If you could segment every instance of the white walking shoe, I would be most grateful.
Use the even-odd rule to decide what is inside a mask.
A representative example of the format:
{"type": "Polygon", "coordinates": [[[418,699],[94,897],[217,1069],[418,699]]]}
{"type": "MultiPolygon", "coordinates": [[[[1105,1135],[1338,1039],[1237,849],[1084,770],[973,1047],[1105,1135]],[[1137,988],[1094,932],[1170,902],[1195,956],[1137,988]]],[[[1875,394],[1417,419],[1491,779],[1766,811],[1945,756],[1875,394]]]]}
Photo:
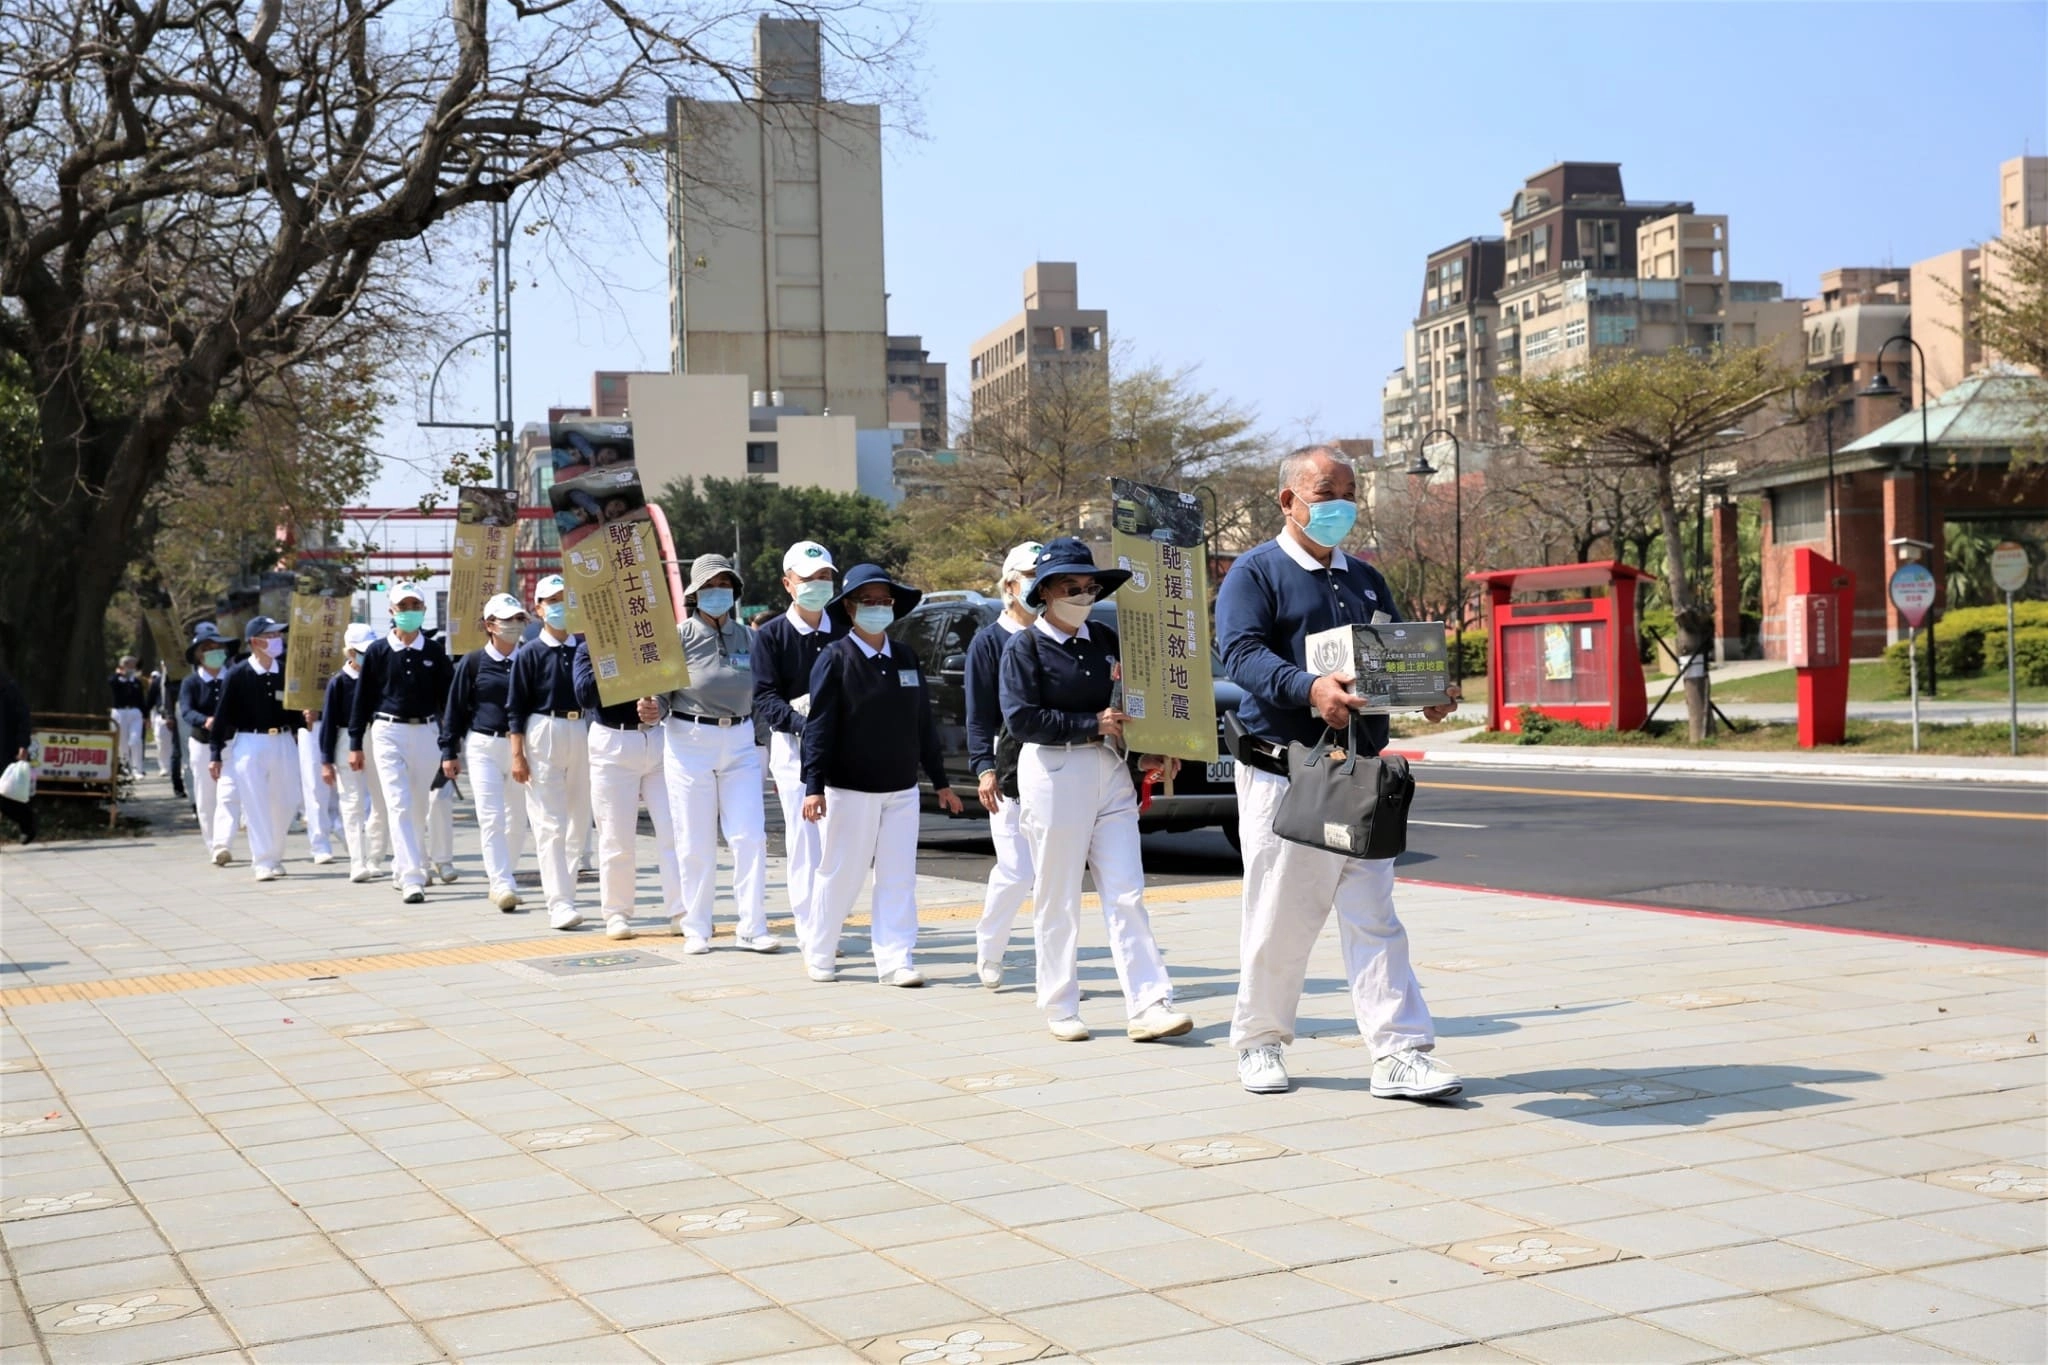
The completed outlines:
{"type": "Polygon", "coordinates": [[[315,852],[310,859],[314,865],[331,865],[337,860],[332,852],[315,852]]]}
{"type": "Polygon", "coordinates": [[[267,882],[280,879],[284,874],[282,868],[272,867],[258,868],[254,875],[254,879],[259,882],[267,882]]]}
{"type": "Polygon", "coordinates": [[[771,933],[752,936],[740,936],[737,941],[742,948],[758,953],[767,954],[777,953],[782,945],[779,937],[771,933]]]}
{"type": "Polygon", "coordinates": [[[807,968],[807,974],[810,981],[823,984],[836,982],[837,977],[836,969],[831,968],[821,968],[812,966],[807,968]]]}
{"type": "Polygon", "coordinates": [[[402,891],[401,898],[403,904],[419,904],[425,901],[424,889],[420,887],[404,887],[402,891]]]}
{"type": "Polygon", "coordinates": [[[1155,1002],[1128,1021],[1126,1036],[1135,1041],[1152,1041],[1184,1035],[1193,1029],[1193,1021],[1190,1015],[1176,1011],[1166,1002],[1155,1002]]]}
{"type": "Polygon", "coordinates": [[[1285,1093],[1291,1086],[1284,1063],[1282,1047],[1277,1044],[1267,1044],[1241,1051],[1238,1065],[1240,1080],[1246,1092],[1257,1094],[1285,1093]]]}
{"type": "Polygon", "coordinates": [[[891,973],[885,983],[897,987],[910,988],[923,987],[927,981],[920,971],[911,967],[906,967],[891,973]]]}
{"type": "Polygon", "coordinates": [[[1381,1098],[1427,1099],[1448,1098],[1462,1090],[1462,1077],[1432,1058],[1431,1054],[1416,1048],[1409,1048],[1375,1060],[1371,1083],[1371,1094],[1381,1098]]]}
{"type": "Polygon", "coordinates": [[[1077,1015],[1050,1019],[1048,1026],[1051,1035],[1061,1041],[1076,1042],[1089,1040],[1092,1035],[1087,1025],[1077,1015]]]}
{"type": "Polygon", "coordinates": [[[629,940],[635,938],[635,931],[626,916],[621,914],[611,914],[606,917],[605,932],[608,939],[617,940],[629,940]]]}
{"type": "Polygon", "coordinates": [[[558,905],[550,908],[549,913],[550,927],[557,930],[570,930],[581,926],[583,918],[573,905],[558,905]]]}
{"type": "Polygon", "coordinates": [[[370,868],[358,867],[351,870],[349,879],[352,883],[363,884],[376,880],[379,874],[370,868]]]}
{"type": "Polygon", "coordinates": [[[990,990],[999,989],[1003,982],[1004,970],[1002,963],[978,962],[976,968],[977,976],[981,985],[990,990]]]}
{"type": "Polygon", "coordinates": [[[701,936],[693,934],[685,934],[682,952],[687,955],[705,955],[711,953],[711,946],[707,939],[701,936]]]}
{"type": "Polygon", "coordinates": [[[226,867],[232,860],[231,850],[224,847],[215,849],[211,856],[212,863],[217,867],[226,867]]]}
{"type": "Polygon", "coordinates": [[[441,882],[445,884],[454,884],[458,879],[458,872],[455,865],[451,862],[440,862],[435,867],[435,871],[441,882]]]}
{"type": "Polygon", "coordinates": [[[494,890],[491,894],[490,899],[497,908],[505,912],[510,912],[516,909],[520,904],[520,899],[516,891],[509,887],[502,887],[494,890]]]}

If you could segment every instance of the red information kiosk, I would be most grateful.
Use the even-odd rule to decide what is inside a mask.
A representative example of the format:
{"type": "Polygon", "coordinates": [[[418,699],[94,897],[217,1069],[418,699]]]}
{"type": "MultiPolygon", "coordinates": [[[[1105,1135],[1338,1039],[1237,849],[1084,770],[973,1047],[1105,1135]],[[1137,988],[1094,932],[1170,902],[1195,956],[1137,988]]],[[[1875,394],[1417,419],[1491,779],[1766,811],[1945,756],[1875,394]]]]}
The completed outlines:
{"type": "Polygon", "coordinates": [[[1852,647],[1855,577],[1843,566],[1804,547],[1793,554],[1793,592],[1785,598],[1787,661],[1796,669],[1798,736],[1803,749],[1844,743],[1847,695],[1852,647]]]}
{"type": "Polygon", "coordinates": [[[1647,706],[1636,628],[1637,582],[1652,576],[1624,562],[1604,562],[1478,572],[1467,576],[1487,588],[1490,641],[1490,730],[1519,731],[1519,708],[1530,707],[1551,718],[1576,722],[1590,728],[1639,729],[1646,722],[1647,706]],[[1559,595],[1589,589],[1605,589],[1604,595],[1559,595]]]}

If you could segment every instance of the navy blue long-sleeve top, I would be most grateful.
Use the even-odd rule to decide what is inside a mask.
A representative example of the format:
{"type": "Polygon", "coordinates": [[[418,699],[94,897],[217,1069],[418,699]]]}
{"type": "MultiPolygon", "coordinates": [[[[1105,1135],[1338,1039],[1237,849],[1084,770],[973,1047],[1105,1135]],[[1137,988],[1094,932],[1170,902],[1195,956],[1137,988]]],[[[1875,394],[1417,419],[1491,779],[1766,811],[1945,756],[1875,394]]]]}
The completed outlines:
{"type": "Polygon", "coordinates": [[[536,714],[565,716],[585,710],[579,700],[575,678],[575,661],[582,638],[573,636],[560,643],[554,643],[543,633],[521,644],[512,657],[507,704],[507,727],[510,733],[524,735],[529,717],[536,714]]]}
{"type": "Polygon", "coordinates": [[[352,752],[364,748],[364,736],[376,715],[394,715],[406,720],[438,720],[444,710],[452,671],[442,642],[420,634],[410,647],[394,648],[388,635],[371,642],[361,654],[361,672],[347,728],[352,752]]]}
{"type": "Polygon", "coordinates": [[[208,741],[214,761],[221,761],[226,744],[239,733],[262,733],[273,729],[294,732],[304,727],[303,713],[283,704],[284,676],[282,661],[268,672],[260,672],[246,658],[226,670],[208,741]]]}
{"type": "Polygon", "coordinates": [[[938,791],[948,787],[939,733],[918,655],[900,642],[887,641],[888,653],[869,658],[851,632],[836,639],[819,657],[809,678],[810,714],[802,732],[802,769],[806,795],[822,795],[827,786],[872,793],[898,792],[916,786],[919,763],[938,791]]]}
{"type": "Polygon", "coordinates": [[[326,764],[335,764],[339,738],[349,722],[358,680],[343,668],[331,675],[325,690],[316,737],[320,760],[326,764]]]}
{"type": "Polygon", "coordinates": [[[512,656],[495,657],[488,645],[466,654],[455,666],[442,716],[439,740],[443,760],[460,760],[465,737],[474,730],[495,736],[509,733],[508,708],[512,656]]]}
{"type": "Polygon", "coordinates": [[[801,632],[787,611],[762,624],[755,633],[751,661],[755,679],[754,702],[755,714],[765,720],[772,731],[801,736],[806,720],[789,703],[809,692],[811,675],[819,657],[835,639],[845,638],[844,631],[834,635],[831,614],[822,615],[818,629],[801,632]]]}
{"type": "Polygon", "coordinates": [[[179,720],[187,732],[195,737],[205,734],[206,724],[217,708],[226,670],[209,679],[198,669],[180,681],[178,708],[179,720]]]}
{"type": "Polygon", "coordinates": [[[1061,641],[1043,621],[1011,638],[1003,650],[1001,679],[1002,715],[1012,734],[1027,743],[1058,745],[1089,742],[1100,736],[1098,713],[1109,705],[1115,690],[1112,670],[1120,646],[1115,631],[1095,621],[1084,623],[1082,632],[1061,641]]]}
{"type": "Polygon", "coordinates": [[[1006,616],[1000,616],[976,634],[967,649],[964,669],[965,719],[971,772],[977,778],[996,767],[995,746],[1004,719],[1000,696],[1001,659],[1007,642],[1022,629],[1006,616]]]}
{"type": "MultiPolygon", "coordinates": [[[[1317,743],[1326,729],[1308,706],[1315,675],[1306,670],[1305,640],[1309,634],[1346,624],[1371,624],[1375,612],[1385,612],[1389,620],[1402,620],[1389,585],[1372,565],[1337,553],[1328,568],[1307,569],[1276,541],[1269,541],[1239,557],[1223,580],[1217,602],[1217,636],[1225,671],[1246,693],[1237,713],[1247,732],[1282,742],[1317,743]]],[[[1382,715],[1359,717],[1361,739],[1375,754],[1388,743],[1388,719],[1382,715]]]]}
{"type": "Polygon", "coordinates": [[[579,709],[594,717],[597,723],[620,729],[636,729],[642,724],[638,717],[638,698],[608,706],[602,705],[586,640],[578,638],[573,663],[574,689],[579,709]]]}
{"type": "Polygon", "coordinates": [[[145,709],[146,689],[143,680],[138,677],[121,675],[117,673],[110,676],[109,683],[113,709],[145,709]]]}

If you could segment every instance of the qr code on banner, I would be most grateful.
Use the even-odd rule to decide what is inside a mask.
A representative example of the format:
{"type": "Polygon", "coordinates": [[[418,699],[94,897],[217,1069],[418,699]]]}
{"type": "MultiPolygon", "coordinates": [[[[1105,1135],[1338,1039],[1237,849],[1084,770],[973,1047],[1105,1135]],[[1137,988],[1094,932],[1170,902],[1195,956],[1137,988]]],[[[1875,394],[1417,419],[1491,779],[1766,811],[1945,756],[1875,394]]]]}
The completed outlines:
{"type": "Polygon", "coordinates": [[[611,680],[616,678],[618,674],[618,664],[615,657],[606,656],[597,660],[597,672],[600,677],[606,680],[611,680]]]}
{"type": "Polygon", "coordinates": [[[1132,719],[1143,720],[1146,716],[1146,704],[1145,695],[1141,692],[1126,691],[1124,698],[1124,710],[1126,715],[1132,719]]]}

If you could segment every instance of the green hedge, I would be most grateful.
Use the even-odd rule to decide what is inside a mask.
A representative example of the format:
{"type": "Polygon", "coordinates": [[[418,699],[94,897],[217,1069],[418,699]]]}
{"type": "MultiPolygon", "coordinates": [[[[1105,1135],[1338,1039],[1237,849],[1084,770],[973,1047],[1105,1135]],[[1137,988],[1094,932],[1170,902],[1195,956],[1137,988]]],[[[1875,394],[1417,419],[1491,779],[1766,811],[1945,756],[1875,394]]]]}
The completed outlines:
{"type": "MultiPolygon", "coordinates": [[[[2003,631],[2006,624],[2005,608],[2002,601],[1995,605],[1961,608],[1945,612],[1936,624],[1937,635],[1953,630],[1960,631],[1975,629],[1988,633],[1994,630],[2003,631]]],[[[2024,600],[2014,603],[2014,621],[2017,629],[2048,628],[2048,601],[2024,600]]]]}
{"type": "MultiPolygon", "coordinates": [[[[2048,627],[2021,628],[2016,632],[2017,646],[2014,652],[2018,684],[2030,686],[2048,686],[2048,627]]],[[[2002,630],[1987,639],[1986,672],[2002,676],[2007,664],[2007,636],[2002,630]]]]}
{"type": "MultiPolygon", "coordinates": [[[[1980,629],[1959,630],[1945,624],[1938,626],[1935,659],[1942,677],[1972,676],[1982,672],[1986,664],[1986,634],[1980,629]]],[[[1905,693],[1909,688],[1909,645],[1902,641],[1887,647],[1883,656],[1890,684],[1896,692],[1905,693]]],[[[1919,652],[1920,683],[1923,689],[1931,684],[1932,674],[1926,650],[1919,652]]]]}
{"type": "Polygon", "coordinates": [[[1489,657],[1489,640],[1484,628],[1473,628],[1466,631],[1462,638],[1461,675],[1466,678],[1484,676],[1488,673],[1489,657]]]}

